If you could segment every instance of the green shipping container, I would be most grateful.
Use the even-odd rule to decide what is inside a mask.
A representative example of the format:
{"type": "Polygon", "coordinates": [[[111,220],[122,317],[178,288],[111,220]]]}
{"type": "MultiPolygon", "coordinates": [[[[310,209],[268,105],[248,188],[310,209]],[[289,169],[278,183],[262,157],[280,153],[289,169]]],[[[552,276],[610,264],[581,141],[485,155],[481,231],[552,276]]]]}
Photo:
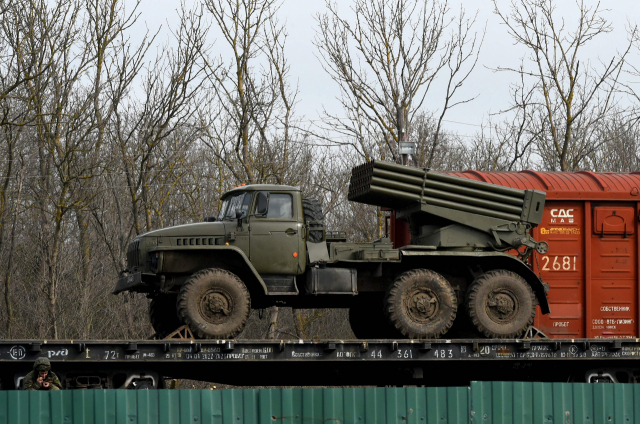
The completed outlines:
{"type": "Polygon", "coordinates": [[[170,424],[174,423],[207,424],[391,424],[456,424],[460,423],[507,424],[640,423],[640,389],[640,385],[623,384],[476,382],[469,388],[369,388],[200,390],[86,390],[47,392],[0,391],[0,423],[21,424],[67,423],[84,424],[103,423],[170,424]]]}
{"type": "Polygon", "coordinates": [[[624,424],[640,423],[640,384],[622,384],[554,383],[505,382],[474,382],[471,386],[471,423],[494,424],[527,424],[531,423],[550,424],[624,424]]]}
{"type": "Polygon", "coordinates": [[[170,424],[174,423],[205,424],[337,424],[347,423],[368,424],[396,423],[411,424],[461,423],[468,422],[469,412],[469,388],[344,388],[322,389],[248,389],[224,390],[83,390],[48,392],[0,391],[0,424],[42,424],[46,423],[77,424],[109,423],[128,424],[170,424]]]}

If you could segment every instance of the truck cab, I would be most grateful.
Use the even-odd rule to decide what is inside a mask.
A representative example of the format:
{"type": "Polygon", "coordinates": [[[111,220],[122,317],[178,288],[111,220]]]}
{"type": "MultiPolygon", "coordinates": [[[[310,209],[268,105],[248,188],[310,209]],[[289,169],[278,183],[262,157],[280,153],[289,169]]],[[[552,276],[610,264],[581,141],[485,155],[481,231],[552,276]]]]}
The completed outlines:
{"type": "Polygon", "coordinates": [[[251,185],[237,188],[226,193],[222,200],[222,205],[217,218],[218,223],[224,225],[225,240],[228,245],[240,248],[260,275],[264,277],[272,276],[297,275],[304,273],[306,265],[305,227],[301,194],[298,188],[289,186],[265,185],[251,185]]]}
{"type": "Polygon", "coordinates": [[[258,184],[238,187],[225,193],[221,199],[221,205],[218,216],[207,218],[206,222],[182,225],[155,230],[136,237],[129,246],[127,259],[129,271],[118,282],[112,293],[116,294],[126,290],[148,293],[159,291],[166,293],[180,285],[194,272],[207,267],[223,267],[242,275],[244,280],[257,280],[265,294],[298,294],[294,277],[306,271],[306,230],[301,193],[297,187],[281,185],[262,185],[258,184]]]}

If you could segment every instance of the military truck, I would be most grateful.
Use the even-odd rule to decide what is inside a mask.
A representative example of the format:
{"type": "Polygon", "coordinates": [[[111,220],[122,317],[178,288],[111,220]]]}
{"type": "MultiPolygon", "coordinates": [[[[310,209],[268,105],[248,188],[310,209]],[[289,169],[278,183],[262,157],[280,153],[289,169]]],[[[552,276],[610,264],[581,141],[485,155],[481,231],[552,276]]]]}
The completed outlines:
{"type": "Polygon", "coordinates": [[[396,218],[408,221],[411,232],[410,245],[394,247],[387,237],[368,243],[348,242],[343,233],[325,231],[321,206],[315,199],[303,198],[298,187],[259,184],[237,187],[224,194],[218,215],[203,222],[160,229],[136,237],[129,246],[127,255],[128,269],[113,288],[114,294],[126,291],[147,293],[151,299],[149,315],[153,327],[161,338],[184,324],[199,338],[230,339],[238,335],[245,326],[251,310],[278,305],[302,308],[348,308],[351,327],[358,338],[439,338],[450,330],[458,314],[466,314],[479,333],[490,338],[512,338],[520,336],[532,325],[538,304],[542,313],[549,313],[545,285],[532,269],[530,258],[534,251],[545,253],[549,246],[544,242],[538,243],[530,235],[530,230],[541,222],[545,196],[541,191],[512,189],[422,169],[408,167],[382,161],[371,161],[353,169],[349,189],[349,200],[394,209],[396,218]]]}

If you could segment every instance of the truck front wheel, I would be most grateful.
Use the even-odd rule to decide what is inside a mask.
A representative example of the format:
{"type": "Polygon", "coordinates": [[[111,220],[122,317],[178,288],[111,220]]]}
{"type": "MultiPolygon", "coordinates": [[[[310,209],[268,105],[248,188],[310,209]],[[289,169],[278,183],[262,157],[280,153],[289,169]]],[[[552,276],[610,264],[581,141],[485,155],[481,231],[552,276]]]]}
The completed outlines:
{"type": "Polygon", "coordinates": [[[441,275],[433,271],[425,269],[416,269],[405,272],[398,276],[387,292],[385,299],[385,311],[391,323],[405,336],[409,338],[436,338],[447,332],[452,325],[457,313],[457,303],[455,293],[448,281],[441,275]]]}
{"type": "Polygon", "coordinates": [[[189,326],[191,330],[198,338],[219,339],[235,338],[244,328],[250,313],[250,298],[248,290],[242,281],[233,273],[219,269],[206,269],[193,274],[182,286],[179,293],[177,304],[178,316],[184,324],[189,326]]]}
{"type": "Polygon", "coordinates": [[[492,338],[514,338],[522,335],[533,322],[535,314],[536,303],[534,294],[531,288],[523,278],[514,272],[503,270],[495,270],[484,273],[471,284],[467,291],[467,307],[470,318],[477,329],[487,337],[492,338]]]}

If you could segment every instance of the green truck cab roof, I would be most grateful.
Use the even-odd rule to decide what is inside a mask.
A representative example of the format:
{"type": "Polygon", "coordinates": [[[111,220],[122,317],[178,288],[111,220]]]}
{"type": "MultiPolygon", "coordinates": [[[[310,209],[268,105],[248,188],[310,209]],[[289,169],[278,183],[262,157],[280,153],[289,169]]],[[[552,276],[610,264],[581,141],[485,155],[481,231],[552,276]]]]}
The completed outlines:
{"type": "Polygon", "coordinates": [[[249,185],[245,185],[236,187],[226,192],[223,197],[227,197],[229,195],[237,192],[246,191],[300,191],[300,188],[298,187],[284,185],[266,184],[253,184],[249,185]]]}

